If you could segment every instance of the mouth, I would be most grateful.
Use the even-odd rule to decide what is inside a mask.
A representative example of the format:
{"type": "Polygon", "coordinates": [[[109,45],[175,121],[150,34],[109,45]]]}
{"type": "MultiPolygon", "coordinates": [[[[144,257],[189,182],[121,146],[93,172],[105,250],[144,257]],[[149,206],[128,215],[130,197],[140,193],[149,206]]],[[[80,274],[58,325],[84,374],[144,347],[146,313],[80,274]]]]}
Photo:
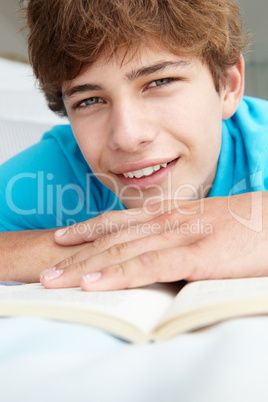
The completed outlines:
{"type": "Polygon", "coordinates": [[[125,178],[137,178],[137,179],[145,177],[150,176],[161,169],[166,168],[169,163],[172,163],[170,162],[168,163],[159,164],[152,166],[148,167],[138,170],[128,172],[123,174],[125,178]]]}
{"type": "Polygon", "coordinates": [[[180,157],[177,158],[170,161],[145,167],[138,170],[128,171],[117,173],[118,177],[123,183],[125,185],[130,186],[128,185],[138,186],[141,190],[148,188],[148,186],[159,185],[165,180],[167,176],[171,171],[177,163],[180,157]]]}

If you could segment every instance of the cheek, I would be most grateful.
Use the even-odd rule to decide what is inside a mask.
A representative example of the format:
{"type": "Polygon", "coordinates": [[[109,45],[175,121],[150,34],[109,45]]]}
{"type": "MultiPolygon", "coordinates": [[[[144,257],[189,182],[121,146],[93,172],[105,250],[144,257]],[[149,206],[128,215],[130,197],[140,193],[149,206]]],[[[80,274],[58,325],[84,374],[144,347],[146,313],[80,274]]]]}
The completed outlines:
{"type": "Polygon", "coordinates": [[[118,186],[115,180],[107,171],[107,162],[109,159],[105,151],[106,149],[105,136],[101,134],[101,129],[88,129],[88,125],[81,125],[78,127],[77,125],[72,128],[79,147],[84,157],[94,174],[98,179],[102,183],[108,188],[114,192],[118,194],[118,186]]]}
{"type": "Polygon", "coordinates": [[[174,104],[168,109],[167,109],[161,124],[164,124],[167,131],[172,134],[175,139],[186,146],[190,152],[196,152],[201,151],[206,154],[213,150],[219,150],[221,139],[221,110],[219,106],[219,101],[217,98],[217,108],[211,100],[210,105],[203,99],[204,104],[195,100],[188,102],[174,104]]]}
{"type": "Polygon", "coordinates": [[[196,136],[191,144],[192,150],[192,156],[195,157],[201,170],[210,173],[211,170],[214,169],[218,161],[219,153],[220,155],[221,144],[222,122],[219,113],[214,109],[214,114],[208,115],[208,118],[201,118],[195,122],[196,136]]]}
{"type": "Polygon", "coordinates": [[[187,167],[188,173],[195,176],[197,180],[205,180],[216,168],[221,146],[222,119],[221,112],[222,108],[220,97],[212,87],[208,92],[204,89],[197,94],[192,93],[191,96],[185,97],[187,101],[176,104],[177,112],[176,119],[173,125],[173,132],[177,139],[185,145],[184,161],[187,167]]]}
{"type": "Polygon", "coordinates": [[[203,91],[203,97],[196,97],[188,109],[189,113],[187,121],[189,125],[189,130],[194,133],[194,141],[202,147],[207,148],[208,151],[214,147],[218,147],[221,140],[222,114],[222,104],[221,100],[219,96],[215,90],[211,89],[211,92],[205,93],[207,92],[203,91]]]}
{"type": "Polygon", "coordinates": [[[81,122],[78,124],[71,124],[75,138],[80,149],[85,159],[93,171],[93,173],[101,171],[100,167],[102,159],[104,154],[103,149],[102,137],[98,130],[95,129],[86,123],[82,124],[81,122]]]}

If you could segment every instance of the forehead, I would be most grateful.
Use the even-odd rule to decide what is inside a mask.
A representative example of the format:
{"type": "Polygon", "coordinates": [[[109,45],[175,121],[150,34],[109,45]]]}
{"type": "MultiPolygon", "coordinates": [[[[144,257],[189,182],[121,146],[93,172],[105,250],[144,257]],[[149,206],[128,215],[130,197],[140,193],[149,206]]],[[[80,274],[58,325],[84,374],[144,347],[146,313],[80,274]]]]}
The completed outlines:
{"type": "Polygon", "coordinates": [[[183,55],[174,54],[162,46],[153,43],[130,49],[122,48],[115,53],[111,55],[108,51],[101,54],[94,63],[92,63],[84,68],[77,77],[70,81],[66,81],[63,85],[63,88],[67,88],[74,83],[79,83],[88,78],[97,79],[111,79],[116,74],[120,75],[129,80],[133,80],[143,75],[148,75],[161,70],[167,69],[168,67],[187,68],[202,64],[200,60],[194,57],[190,58],[183,55]]]}

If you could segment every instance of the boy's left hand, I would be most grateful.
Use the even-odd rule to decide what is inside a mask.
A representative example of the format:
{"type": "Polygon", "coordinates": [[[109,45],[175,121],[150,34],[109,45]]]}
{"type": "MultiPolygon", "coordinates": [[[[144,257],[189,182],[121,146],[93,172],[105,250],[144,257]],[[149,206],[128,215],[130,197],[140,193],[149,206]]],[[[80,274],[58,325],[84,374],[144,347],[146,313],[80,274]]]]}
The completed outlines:
{"type": "Polygon", "coordinates": [[[41,273],[40,281],[47,288],[75,287],[80,285],[83,290],[99,291],[132,288],[158,282],[171,282],[181,280],[196,280],[264,276],[268,275],[268,197],[266,193],[254,192],[235,196],[210,198],[180,203],[169,200],[145,208],[122,211],[111,211],[90,220],[69,227],[62,236],[55,236],[55,241],[62,246],[85,243],[85,248],[52,268],[41,273]]]}

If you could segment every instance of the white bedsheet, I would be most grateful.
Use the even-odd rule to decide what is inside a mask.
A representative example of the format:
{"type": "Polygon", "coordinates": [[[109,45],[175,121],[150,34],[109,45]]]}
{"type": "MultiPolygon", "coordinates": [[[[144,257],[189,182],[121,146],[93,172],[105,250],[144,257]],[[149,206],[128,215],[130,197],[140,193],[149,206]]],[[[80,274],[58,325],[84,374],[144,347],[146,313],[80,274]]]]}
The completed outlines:
{"type": "Polygon", "coordinates": [[[268,321],[265,316],[229,321],[199,332],[183,335],[163,343],[139,345],[130,345],[99,330],[81,325],[55,322],[43,319],[25,318],[0,319],[0,383],[1,401],[6,402],[74,402],[95,401],[106,402],[215,402],[268,402],[268,384],[267,380],[268,352],[267,345],[268,321]]]}
{"type": "MultiPolygon", "coordinates": [[[[258,317],[228,321],[199,332],[182,335],[163,343],[140,345],[131,345],[96,329],[77,324],[65,323],[36,318],[0,318],[0,402],[81,402],[85,401],[100,402],[228,402],[268,402],[268,317],[258,317]]],[[[45,129],[51,125],[64,122],[47,110],[42,95],[34,87],[34,81],[28,66],[0,59],[0,137],[2,153],[0,162],[39,139],[45,129]]]]}

